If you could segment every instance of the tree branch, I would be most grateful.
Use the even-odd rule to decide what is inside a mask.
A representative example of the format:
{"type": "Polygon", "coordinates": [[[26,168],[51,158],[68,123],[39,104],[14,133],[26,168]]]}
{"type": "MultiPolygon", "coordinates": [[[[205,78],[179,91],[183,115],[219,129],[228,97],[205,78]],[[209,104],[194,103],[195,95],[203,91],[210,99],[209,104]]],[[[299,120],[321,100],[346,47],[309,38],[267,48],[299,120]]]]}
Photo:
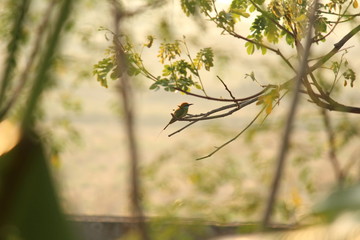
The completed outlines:
{"type": "Polygon", "coordinates": [[[185,91],[180,88],[175,87],[174,89],[181,92],[186,94],[192,96],[204,99],[216,101],[225,102],[239,102],[246,101],[259,96],[268,90],[268,89],[276,87],[275,85],[267,85],[263,90],[255,94],[248,97],[242,98],[232,99],[218,98],[206,96],[201,95],[185,91]]]}
{"type": "Polygon", "coordinates": [[[280,185],[281,180],[285,166],[288,149],[289,142],[292,131],[292,125],[295,118],[295,114],[297,109],[299,98],[301,83],[301,81],[307,73],[307,59],[310,53],[311,41],[312,35],[312,31],[315,20],[315,12],[317,8],[318,1],[315,0],[314,7],[311,12],[309,18],[309,26],[306,38],[304,53],[302,57],[301,62],[295,84],[292,102],[289,110],[287,122],[286,123],[284,135],[282,139],[273,180],[271,186],[270,194],[264,214],[262,223],[262,227],[264,228],[268,227],[270,223],[273,210],[276,200],[280,185]]]}
{"type": "Polygon", "coordinates": [[[191,125],[199,121],[208,120],[217,118],[221,118],[230,115],[235,112],[243,108],[248,105],[249,105],[258,100],[258,97],[245,101],[237,104],[237,103],[232,104],[224,106],[221,107],[210,111],[209,112],[196,115],[191,115],[191,117],[186,117],[182,119],[177,120],[180,121],[191,121],[191,123],[190,123],[176,131],[168,135],[168,137],[170,137],[180,132],[191,125]],[[223,114],[221,114],[209,117],[210,115],[231,108],[235,108],[223,114]]]}
{"type": "Polygon", "coordinates": [[[262,109],[254,118],[244,129],[235,136],[226,142],[221,145],[222,146],[216,147],[216,150],[215,150],[209,154],[205,156],[198,158],[195,160],[200,160],[205,159],[210,157],[223,148],[235,140],[245,132],[258,118],[265,109],[265,107],[262,108],[262,109]]]}
{"type": "Polygon", "coordinates": [[[329,149],[328,154],[330,163],[332,167],[334,174],[339,186],[341,186],[343,182],[344,178],[344,175],[341,169],[341,167],[337,158],[336,152],[335,135],[330,122],[330,118],[326,110],[325,109],[321,109],[321,114],[323,118],[324,125],[327,136],[327,138],[329,149]]]}
{"type": "Polygon", "coordinates": [[[347,34],[338,42],[334,44],[334,48],[328,53],[324,56],[317,62],[312,66],[310,67],[309,72],[312,72],[320,67],[325,63],[342,48],[344,44],[356,34],[360,31],[360,25],[359,25],[356,27],[347,34]]]}
{"type": "MultiPolygon", "coordinates": [[[[119,94],[124,112],[124,126],[128,144],[129,164],[130,168],[129,179],[130,189],[129,193],[130,197],[130,210],[133,215],[139,219],[137,226],[137,234],[139,234],[139,239],[145,240],[149,240],[150,238],[147,231],[147,227],[144,219],[140,196],[141,190],[141,184],[139,176],[139,172],[138,163],[139,165],[138,147],[136,140],[134,121],[134,112],[135,108],[133,102],[134,99],[132,85],[130,80],[127,74],[122,74],[119,78],[118,86],[119,94]]],[[[115,58],[117,67],[121,73],[126,71],[128,65],[125,53],[121,47],[121,43],[118,37],[122,34],[121,24],[122,20],[127,16],[126,12],[118,1],[112,0],[114,27],[115,29],[113,39],[116,51],[116,56],[115,58]]]]}
{"type": "Polygon", "coordinates": [[[29,73],[35,61],[36,56],[39,52],[40,47],[43,42],[45,28],[49,21],[51,15],[53,11],[56,1],[51,1],[48,6],[45,12],[44,17],[36,32],[36,38],[34,42],[34,44],[24,69],[20,75],[18,79],[19,84],[18,84],[10,98],[4,106],[0,111],[0,121],[2,121],[5,117],[9,111],[16,102],[18,99],[20,94],[29,78],[29,73]]]}

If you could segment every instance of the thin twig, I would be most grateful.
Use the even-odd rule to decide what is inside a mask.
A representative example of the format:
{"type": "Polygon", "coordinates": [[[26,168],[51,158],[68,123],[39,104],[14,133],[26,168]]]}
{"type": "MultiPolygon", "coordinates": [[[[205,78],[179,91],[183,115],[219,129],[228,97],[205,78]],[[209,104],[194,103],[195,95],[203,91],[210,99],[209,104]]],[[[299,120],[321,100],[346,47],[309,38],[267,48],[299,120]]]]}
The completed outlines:
{"type": "Polygon", "coordinates": [[[330,95],[338,81],[341,77],[341,74],[339,78],[338,76],[340,72],[340,69],[343,62],[344,56],[347,52],[343,53],[340,59],[339,66],[339,68],[337,72],[335,72],[334,80],[328,92],[330,95]]]}
{"type": "Polygon", "coordinates": [[[360,25],[358,25],[347,34],[338,42],[335,44],[333,49],[325,55],[317,62],[312,66],[310,67],[309,72],[311,72],[319,68],[341,49],[344,44],[356,34],[360,31],[360,25]]]}
{"type": "Polygon", "coordinates": [[[181,119],[177,120],[180,121],[191,121],[191,123],[190,123],[176,131],[168,135],[168,137],[170,137],[180,132],[191,125],[199,121],[207,120],[212,119],[224,117],[230,115],[235,112],[238,111],[248,105],[249,105],[258,100],[258,98],[255,98],[239,103],[240,107],[236,104],[232,104],[224,106],[221,107],[210,111],[209,112],[197,115],[190,115],[193,117],[188,117],[181,119]],[[234,109],[227,112],[226,113],[213,116],[210,116],[210,115],[230,108],[234,108],[234,109]]]}
{"type": "Polygon", "coordinates": [[[335,135],[331,125],[330,118],[326,109],[321,109],[321,114],[323,118],[324,125],[327,136],[327,139],[329,147],[329,153],[328,151],[329,158],[334,174],[339,186],[341,186],[344,180],[344,175],[342,171],[336,154],[336,150],[335,135]]]}
{"type": "MultiPolygon", "coordinates": [[[[341,19],[342,19],[349,8],[351,6],[352,2],[351,0],[343,12],[343,14],[341,14],[339,13],[338,17],[338,18],[334,24],[334,25],[330,31],[325,35],[322,37],[318,39],[313,39],[314,44],[315,43],[327,38],[335,29],[339,23],[342,23],[341,19]]],[[[339,12],[340,12],[341,12],[341,8],[339,8],[339,12]]]]}
{"type": "Polygon", "coordinates": [[[227,86],[223,80],[218,76],[217,77],[223,85],[225,88],[227,92],[228,90],[228,92],[230,96],[234,101],[234,102],[238,104],[238,100],[237,102],[236,99],[233,95],[232,93],[227,86]]]}
{"type": "Polygon", "coordinates": [[[206,97],[207,95],[207,94],[204,87],[201,77],[201,76],[198,70],[200,62],[200,60],[197,66],[195,66],[195,63],[194,63],[190,54],[190,52],[186,43],[185,39],[182,41],[184,45],[187,52],[187,56],[191,62],[191,63],[193,66],[196,72],[196,76],[197,76],[200,82],[201,86],[202,89],[201,89],[205,95],[206,97]]]}
{"type": "Polygon", "coordinates": [[[181,92],[186,94],[192,96],[209,100],[224,102],[240,102],[252,99],[253,98],[255,98],[259,96],[269,89],[270,88],[276,87],[276,85],[268,85],[261,91],[255,94],[244,98],[232,99],[218,98],[206,96],[201,95],[189,92],[176,87],[174,89],[181,92]]]}
{"type": "Polygon", "coordinates": [[[265,107],[262,108],[262,109],[253,119],[244,129],[235,136],[226,142],[221,145],[222,146],[216,147],[216,150],[215,150],[209,154],[205,156],[198,158],[195,160],[200,160],[205,159],[210,157],[223,148],[235,140],[245,132],[249,127],[253,125],[253,124],[258,118],[265,109],[265,107]]]}
{"type": "Polygon", "coordinates": [[[294,67],[290,62],[282,53],[279,49],[276,49],[269,46],[265,44],[257,42],[251,39],[245,37],[233,31],[234,32],[227,32],[232,36],[241,39],[248,42],[252,43],[261,47],[263,47],[275,53],[280,56],[287,65],[296,73],[296,69],[294,67]]]}

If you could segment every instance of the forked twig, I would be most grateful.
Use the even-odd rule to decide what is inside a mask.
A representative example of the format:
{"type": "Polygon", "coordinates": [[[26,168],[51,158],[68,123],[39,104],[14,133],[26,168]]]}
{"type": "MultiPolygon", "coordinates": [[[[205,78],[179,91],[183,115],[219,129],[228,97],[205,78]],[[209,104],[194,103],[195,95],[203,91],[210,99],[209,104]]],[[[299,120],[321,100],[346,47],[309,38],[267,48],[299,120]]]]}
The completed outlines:
{"type": "Polygon", "coordinates": [[[261,114],[265,109],[265,107],[262,108],[262,109],[253,119],[244,129],[235,136],[226,142],[221,145],[222,146],[216,147],[216,149],[214,151],[207,155],[196,159],[196,160],[200,160],[205,159],[210,157],[223,148],[235,140],[245,132],[249,127],[253,125],[254,122],[258,119],[261,114]]]}

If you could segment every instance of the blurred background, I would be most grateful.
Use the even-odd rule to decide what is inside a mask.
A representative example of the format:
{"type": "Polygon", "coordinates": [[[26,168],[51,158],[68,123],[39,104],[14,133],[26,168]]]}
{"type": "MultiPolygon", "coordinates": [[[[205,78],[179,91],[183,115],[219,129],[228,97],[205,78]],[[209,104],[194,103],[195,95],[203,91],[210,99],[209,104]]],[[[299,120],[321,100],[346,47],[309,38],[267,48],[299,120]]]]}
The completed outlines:
{"type": "MultiPolygon", "coordinates": [[[[268,117],[253,124],[244,135],[211,157],[200,161],[195,159],[205,156],[240,132],[247,126],[262,106],[251,105],[226,118],[200,122],[171,137],[167,135],[184,126],[186,122],[176,122],[161,132],[171,117],[170,113],[182,102],[193,103],[188,113],[195,114],[203,113],[222,105],[179,93],[148,90],[152,82],[140,76],[131,80],[135,87],[135,117],[137,142],[140,148],[140,170],[142,182],[144,210],[147,216],[171,216],[204,218],[210,220],[227,222],[236,221],[256,221],[261,217],[273,173],[274,163],[282,134],[289,100],[287,95],[268,117]]],[[[93,66],[105,56],[106,49],[112,45],[111,37],[106,29],[112,30],[111,4],[107,1],[79,0],[74,4],[74,8],[66,27],[67,33],[62,39],[59,55],[52,70],[53,85],[44,93],[41,114],[41,131],[51,146],[51,169],[55,177],[61,204],[67,214],[88,215],[126,216],[130,214],[128,199],[129,185],[127,180],[129,172],[127,146],[123,124],[123,112],[119,104],[120,98],[116,89],[116,81],[110,82],[108,88],[102,87],[93,74],[93,66]]],[[[200,48],[210,47],[214,50],[215,66],[210,72],[201,72],[204,85],[209,96],[228,98],[228,93],[216,76],[220,76],[235,96],[240,98],[254,94],[263,89],[258,84],[280,84],[293,77],[275,53],[268,52],[265,56],[260,51],[248,56],[242,41],[222,33],[214,24],[199,17],[186,17],[181,9],[180,1],[170,1],[122,21],[123,32],[129,36],[135,48],[142,52],[145,66],[157,75],[161,75],[162,67],[157,57],[160,42],[186,38],[191,54],[195,56],[200,48]],[[154,46],[149,49],[143,47],[149,34],[155,37],[154,46]],[[258,83],[246,76],[254,72],[258,83]]],[[[321,111],[303,97],[295,125],[295,132],[291,141],[289,161],[276,209],[275,219],[281,222],[298,222],[311,211],[314,204],[325,197],[338,183],[328,158],[329,148],[321,111]]],[[[357,117],[338,113],[331,113],[332,125],[337,133],[339,163],[349,170],[344,181],[350,184],[359,180],[359,129],[357,117]]],[[[30,44],[36,36],[32,34],[48,1],[33,1],[31,8],[31,21],[26,24],[30,44]]],[[[325,43],[320,43],[312,53],[315,58],[328,52],[339,39],[351,28],[337,29],[325,43]]],[[[346,57],[354,69],[358,66],[359,38],[355,37],[347,43],[348,51],[346,57]]],[[[359,84],[351,88],[339,88],[339,98],[350,104],[358,103],[359,84]]],[[[3,1],[0,5],[3,29],[8,29],[10,9],[11,1],[3,1]]],[[[3,124],[3,129],[16,131],[17,109],[3,124]]],[[[291,59],[296,51],[286,44],[280,45],[282,52],[291,59]]],[[[135,9],[144,3],[140,1],[123,1],[126,9],[135,9]]],[[[8,145],[10,135],[17,135],[3,130],[0,145],[8,145]]],[[[0,51],[5,52],[7,33],[3,30],[0,51]]],[[[218,9],[228,9],[230,1],[217,1],[218,9]]],[[[252,19],[244,19],[240,28],[248,31],[252,19]]],[[[4,65],[5,55],[1,54],[0,60],[4,65]]],[[[17,65],[24,66],[21,58],[17,65]]],[[[321,73],[326,80],[326,73],[321,73]]]]}

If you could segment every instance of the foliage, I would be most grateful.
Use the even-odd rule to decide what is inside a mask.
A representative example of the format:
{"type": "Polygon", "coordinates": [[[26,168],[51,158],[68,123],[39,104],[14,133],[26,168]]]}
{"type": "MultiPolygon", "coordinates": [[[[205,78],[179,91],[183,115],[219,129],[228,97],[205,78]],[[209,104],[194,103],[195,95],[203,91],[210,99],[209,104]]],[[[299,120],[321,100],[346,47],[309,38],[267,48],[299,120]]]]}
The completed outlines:
{"type": "MultiPolygon", "coordinates": [[[[231,36],[242,41],[248,54],[252,55],[258,52],[264,55],[275,53],[294,76],[285,79],[277,85],[273,85],[269,79],[262,79],[261,82],[269,82],[265,85],[259,85],[264,89],[256,94],[240,99],[235,97],[225,81],[217,76],[230,96],[229,98],[212,97],[207,94],[201,76],[203,70],[212,71],[215,56],[211,46],[199,50],[194,55],[190,52],[185,38],[169,42],[165,40],[158,43],[153,36],[147,38],[147,43],[141,43],[140,48],[132,43],[128,37],[113,35],[113,40],[121,43],[121,53],[125,55],[128,65],[127,74],[131,76],[141,75],[151,81],[150,90],[180,91],[185,94],[211,101],[222,102],[222,106],[204,113],[190,115],[180,120],[191,122],[183,128],[169,136],[175,134],[200,121],[227,117],[251,104],[261,105],[261,109],[247,126],[207,156],[199,159],[206,159],[248,131],[247,139],[253,139],[257,132],[265,133],[269,128],[262,132],[258,129],[251,131],[251,126],[266,113],[262,123],[277,113],[273,110],[284,100],[286,95],[293,90],[297,79],[301,85],[299,92],[307,97],[309,101],[322,110],[359,114],[360,106],[355,107],[334,100],[341,95],[344,86],[354,87],[356,83],[356,72],[351,66],[350,60],[344,58],[347,51],[344,45],[360,31],[360,26],[356,26],[350,31],[339,38],[332,49],[322,54],[311,52],[308,56],[306,45],[312,49],[319,48],[332,36],[335,30],[359,17],[353,10],[359,7],[357,1],[331,1],[324,3],[302,0],[296,1],[284,0],[280,1],[248,0],[233,0],[227,9],[220,9],[215,1],[206,0],[202,1],[180,0],[180,6],[186,16],[202,17],[221,30],[221,34],[231,36]],[[144,49],[158,46],[158,59],[163,69],[160,75],[147,68],[142,57],[144,49]],[[299,61],[303,63],[304,75],[300,75],[299,61]],[[243,28],[244,19],[251,23],[248,29],[243,28]],[[334,77],[328,78],[321,77],[324,71],[334,77]],[[339,84],[343,80],[343,86],[339,84]]],[[[308,159],[300,155],[306,153],[316,158],[321,158],[321,153],[328,151],[330,165],[338,185],[353,183],[349,168],[341,165],[337,155],[344,146],[335,141],[349,134],[348,129],[356,128],[353,123],[347,122],[341,130],[341,121],[330,122],[330,117],[327,112],[320,112],[318,116],[322,119],[320,126],[324,126],[328,149],[317,146],[318,142],[311,142],[314,149],[309,150],[307,144],[295,141],[300,150],[291,149],[292,164],[299,167],[295,173],[300,182],[299,186],[291,190],[288,199],[281,198],[276,205],[277,211],[274,215],[286,220],[297,221],[297,212],[304,201],[303,195],[311,196],[318,187],[308,159]]],[[[197,191],[211,197],[223,181],[210,171],[201,172],[185,170],[197,191]]],[[[117,55],[113,52],[109,57],[98,62],[94,67],[94,73],[103,86],[107,86],[108,79],[118,79],[124,74],[116,70],[117,55]]],[[[249,211],[252,215],[260,207],[253,202],[264,197],[247,193],[252,201],[247,205],[236,205],[236,209],[244,212],[249,211]]],[[[200,198],[188,205],[194,204],[194,209],[201,209],[204,204],[200,198]]],[[[254,77],[257,71],[255,66],[248,75],[256,84],[260,82],[254,77]]],[[[263,136],[256,144],[256,151],[261,151],[263,136]]],[[[273,158],[267,157],[267,164],[273,163],[273,158]]],[[[258,159],[260,154],[254,151],[254,159],[258,159]]],[[[284,143],[283,153],[287,153],[287,145],[284,143]]],[[[220,176],[232,175],[227,172],[220,176]]],[[[298,125],[306,125],[303,121],[298,125]]]]}
{"type": "MultiPolygon", "coordinates": [[[[130,40],[131,39],[124,37],[121,47],[126,54],[128,65],[127,74],[134,76],[140,74],[150,79],[154,82],[150,87],[151,90],[157,90],[163,87],[165,91],[169,91],[173,92],[178,89],[189,91],[192,86],[196,87],[198,89],[202,89],[199,71],[203,68],[208,71],[214,66],[214,56],[211,48],[204,48],[199,50],[194,60],[190,55],[185,39],[172,42],[165,42],[161,43],[159,49],[157,57],[164,66],[160,76],[156,76],[152,74],[144,67],[141,55],[136,50],[130,40]],[[185,60],[183,54],[184,52],[188,60],[185,60]],[[198,78],[199,82],[193,80],[198,78]]],[[[107,51],[108,56],[94,65],[93,73],[102,86],[107,87],[109,78],[115,80],[123,74],[116,70],[116,60],[114,51],[111,46],[107,51]]],[[[151,39],[151,44],[147,43],[143,44],[142,48],[146,47],[151,48],[155,37],[148,36],[148,40],[151,39]]]]}

